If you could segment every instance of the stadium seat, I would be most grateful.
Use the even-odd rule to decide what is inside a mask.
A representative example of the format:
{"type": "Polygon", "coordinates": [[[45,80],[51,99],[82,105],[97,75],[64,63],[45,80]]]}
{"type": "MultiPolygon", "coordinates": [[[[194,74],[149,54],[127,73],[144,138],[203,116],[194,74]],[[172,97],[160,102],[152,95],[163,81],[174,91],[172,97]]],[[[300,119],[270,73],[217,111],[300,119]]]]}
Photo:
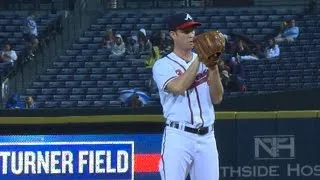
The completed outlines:
{"type": "Polygon", "coordinates": [[[26,89],[26,94],[29,95],[36,95],[41,94],[41,89],[37,88],[30,88],[26,89]]]}
{"type": "Polygon", "coordinates": [[[80,85],[80,81],[66,81],[65,83],[65,87],[79,87],[80,85]]]}
{"type": "Polygon", "coordinates": [[[92,107],[90,106],[94,103],[92,101],[88,101],[82,100],[84,101],[78,101],[77,106],[78,107],[92,107]]]}
{"type": "Polygon", "coordinates": [[[88,79],[88,76],[86,75],[75,74],[74,76],[73,74],[73,80],[78,81],[84,81],[88,79]]]}
{"type": "Polygon", "coordinates": [[[60,81],[64,81],[73,80],[73,75],[68,75],[60,74],[59,76],[59,73],[56,77],[57,80],[60,81]]]}
{"type": "Polygon", "coordinates": [[[42,81],[38,82],[40,81],[36,81],[32,83],[32,86],[35,88],[43,88],[48,86],[48,83],[46,82],[40,82],[42,81]]]}
{"type": "Polygon", "coordinates": [[[91,71],[92,74],[102,74],[106,73],[106,69],[104,68],[92,68],[91,71]]]}
{"type": "Polygon", "coordinates": [[[65,100],[61,101],[60,106],[62,108],[73,108],[77,106],[77,101],[63,101],[65,100]]]}
{"type": "Polygon", "coordinates": [[[102,88],[91,87],[93,88],[87,88],[87,94],[100,94],[102,90],[100,89],[102,88]]]}
{"type": "Polygon", "coordinates": [[[69,96],[68,99],[72,101],[81,101],[85,99],[85,95],[80,95],[78,94],[76,95],[73,94],[69,96]]]}
{"type": "Polygon", "coordinates": [[[133,17],[128,17],[130,18],[126,18],[125,21],[126,23],[131,24],[135,24],[139,22],[139,18],[133,17]]]}
{"type": "Polygon", "coordinates": [[[112,85],[115,87],[127,87],[128,85],[128,81],[120,80],[117,80],[113,81],[112,85]]]}
{"type": "Polygon", "coordinates": [[[60,104],[60,102],[58,101],[45,101],[44,106],[46,108],[58,108],[60,104]]]}
{"type": "Polygon", "coordinates": [[[87,44],[72,44],[72,47],[71,48],[75,50],[79,50],[83,49],[87,47],[87,44]]]}
{"type": "Polygon", "coordinates": [[[76,68],[75,74],[81,74],[79,75],[89,74],[91,72],[91,68],[87,67],[85,68],[76,68]]]}
{"type": "Polygon", "coordinates": [[[108,81],[104,80],[105,81],[97,81],[97,86],[100,87],[111,87],[113,83],[113,81],[109,81],[108,79],[108,81]]]}
{"type": "Polygon", "coordinates": [[[94,101],[93,104],[94,107],[107,107],[109,102],[110,101],[104,101],[96,100],[98,101],[94,101]]]}
{"type": "Polygon", "coordinates": [[[59,72],[59,74],[64,75],[70,75],[74,74],[75,70],[74,68],[62,68],[59,72]]]}
{"type": "Polygon", "coordinates": [[[108,101],[109,101],[114,99],[114,95],[112,95],[104,94],[103,96],[102,94],[101,100],[108,101]]]}
{"type": "Polygon", "coordinates": [[[63,96],[65,98],[64,96],[69,94],[71,91],[71,89],[69,88],[57,88],[56,93],[57,91],[57,97],[62,97],[63,96]]]}
{"type": "Polygon", "coordinates": [[[62,62],[56,61],[54,62],[53,63],[53,67],[58,68],[62,68],[67,66],[67,63],[66,62],[62,62]]]}
{"type": "Polygon", "coordinates": [[[122,69],[121,67],[121,72],[125,74],[134,73],[136,72],[136,68],[134,67],[123,67],[122,69]]]}
{"type": "Polygon", "coordinates": [[[97,81],[91,80],[89,81],[81,81],[81,87],[96,87],[97,85],[97,81]]]}
{"type": "Polygon", "coordinates": [[[41,91],[42,94],[47,95],[55,94],[56,90],[55,88],[42,88],[41,91]]]}
{"type": "Polygon", "coordinates": [[[121,102],[119,101],[109,101],[109,102],[108,106],[115,107],[121,107],[121,102]]]}
{"type": "Polygon", "coordinates": [[[105,79],[110,80],[121,80],[121,74],[106,74],[105,79]]]}
{"type": "Polygon", "coordinates": [[[121,69],[117,67],[109,67],[105,69],[105,73],[112,74],[116,74],[120,73],[121,69]]]}
{"type": "Polygon", "coordinates": [[[88,61],[90,62],[86,62],[84,63],[84,67],[88,68],[92,68],[99,67],[99,62],[91,61],[93,62],[88,61]]]}
{"type": "Polygon", "coordinates": [[[52,81],[56,79],[56,76],[54,75],[48,74],[46,75],[40,75],[40,78],[39,76],[40,81],[52,81]]]}
{"type": "Polygon", "coordinates": [[[65,85],[64,81],[51,81],[48,83],[48,87],[53,88],[59,88],[64,87],[64,83],[65,85]]]}
{"type": "Polygon", "coordinates": [[[134,80],[138,78],[138,75],[136,74],[122,74],[122,75],[121,79],[128,80],[134,80]]]}
{"type": "Polygon", "coordinates": [[[37,101],[49,101],[53,100],[53,99],[52,95],[37,95],[35,99],[37,101]]]}
{"type": "Polygon", "coordinates": [[[97,101],[95,100],[100,100],[101,99],[101,95],[98,95],[94,94],[96,95],[86,95],[85,98],[86,100],[97,101]]]}
{"type": "Polygon", "coordinates": [[[106,88],[102,88],[102,93],[105,94],[112,94],[117,92],[117,88],[113,87],[104,87],[106,88]]]}

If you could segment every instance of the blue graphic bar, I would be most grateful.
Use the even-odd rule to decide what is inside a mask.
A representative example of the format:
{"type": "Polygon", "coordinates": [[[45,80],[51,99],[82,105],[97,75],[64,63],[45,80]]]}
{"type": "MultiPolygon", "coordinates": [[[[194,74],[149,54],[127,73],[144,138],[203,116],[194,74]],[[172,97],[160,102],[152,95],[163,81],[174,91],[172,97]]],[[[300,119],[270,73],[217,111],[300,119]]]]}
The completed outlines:
{"type": "Polygon", "coordinates": [[[134,180],[134,141],[95,141],[55,142],[32,142],[0,142],[0,177],[6,179],[89,179],[121,179],[134,180]]]}

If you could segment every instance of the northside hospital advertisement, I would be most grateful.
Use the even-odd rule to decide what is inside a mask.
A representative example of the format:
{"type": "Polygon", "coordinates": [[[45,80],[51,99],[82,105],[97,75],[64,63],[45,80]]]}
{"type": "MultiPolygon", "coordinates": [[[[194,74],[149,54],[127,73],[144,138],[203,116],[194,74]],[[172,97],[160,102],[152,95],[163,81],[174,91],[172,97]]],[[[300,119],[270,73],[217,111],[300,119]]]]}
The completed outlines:
{"type": "MultiPolygon", "coordinates": [[[[140,180],[159,180],[158,165],[160,157],[162,134],[114,134],[112,135],[28,135],[24,136],[20,135],[0,136],[0,179],[69,179],[80,179],[131,180],[135,179],[140,180]]],[[[319,141],[300,133],[279,135],[270,134],[260,135],[256,132],[246,132],[237,137],[233,132],[220,131],[216,134],[220,158],[220,180],[227,180],[320,180],[320,168],[319,141]],[[238,137],[237,142],[233,140],[238,137]]]]}

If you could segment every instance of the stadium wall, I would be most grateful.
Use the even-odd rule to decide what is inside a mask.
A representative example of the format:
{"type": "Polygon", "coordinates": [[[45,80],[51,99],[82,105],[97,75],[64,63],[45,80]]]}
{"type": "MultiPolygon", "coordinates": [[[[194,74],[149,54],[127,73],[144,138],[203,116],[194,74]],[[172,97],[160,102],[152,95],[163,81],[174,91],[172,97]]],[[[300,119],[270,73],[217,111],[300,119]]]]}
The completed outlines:
{"type": "MultiPolygon", "coordinates": [[[[105,115],[101,112],[96,115],[75,115],[71,113],[63,115],[47,116],[30,111],[18,117],[0,117],[0,177],[14,179],[26,177],[36,179],[51,178],[68,179],[72,178],[109,179],[159,179],[158,166],[164,121],[162,115],[143,113],[147,115],[140,115],[128,109],[126,115],[122,115],[116,112],[105,115]],[[37,164],[34,166],[23,165],[19,176],[12,171],[12,157],[19,152],[24,153],[21,157],[28,164],[37,164]],[[37,159],[48,152],[48,162],[54,158],[55,165],[41,168],[37,159]],[[37,157],[32,161],[33,156],[37,157]]],[[[320,142],[317,138],[320,134],[320,111],[271,111],[267,112],[218,112],[215,129],[220,158],[220,172],[222,180],[241,179],[282,180],[314,180],[319,179],[320,173],[319,155],[320,142]]]]}

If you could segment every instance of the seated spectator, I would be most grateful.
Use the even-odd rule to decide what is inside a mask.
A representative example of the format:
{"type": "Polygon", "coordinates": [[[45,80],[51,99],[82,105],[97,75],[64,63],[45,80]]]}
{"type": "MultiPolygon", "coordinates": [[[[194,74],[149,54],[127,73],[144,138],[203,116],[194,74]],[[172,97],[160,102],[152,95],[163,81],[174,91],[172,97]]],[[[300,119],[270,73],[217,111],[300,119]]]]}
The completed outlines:
{"type": "Polygon", "coordinates": [[[17,94],[13,94],[8,100],[6,104],[6,109],[22,109],[24,108],[24,104],[20,101],[20,96],[17,94]]]}
{"type": "Polygon", "coordinates": [[[115,37],[115,42],[111,48],[111,57],[120,57],[124,55],[126,50],[125,43],[124,43],[121,35],[119,34],[118,33],[115,37]]]}
{"type": "MultiPolygon", "coordinates": [[[[238,45],[240,40],[241,42],[245,48],[246,51],[252,55],[253,55],[259,58],[262,57],[264,57],[263,51],[261,43],[254,41],[253,39],[246,35],[242,34],[234,33],[233,32],[230,34],[235,36],[237,40],[235,41],[236,43],[232,45],[231,50],[233,47],[233,49],[238,46],[237,43],[238,45]]],[[[228,39],[232,36],[226,35],[224,34],[227,44],[226,46],[229,46],[228,39]]]]}
{"type": "Polygon", "coordinates": [[[28,109],[35,109],[36,107],[35,103],[32,97],[33,96],[28,96],[25,101],[25,108],[28,109]]]}
{"type": "Polygon", "coordinates": [[[295,26],[295,20],[293,19],[288,22],[283,22],[283,26],[281,31],[275,38],[276,43],[285,42],[283,41],[291,42],[295,41],[299,34],[299,27],[295,26]]]}
{"type": "Polygon", "coordinates": [[[16,63],[17,58],[18,58],[16,53],[15,51],[11,49],[11,46],[9,42],[5,42],[3,51],[1,52],[0,61],[1,62],[6,62],[11,63],[11,64],[13,67],[16,63]]]}
{"type": "Polygon", "coordinates": [[[139,50],[138,37],[135,35],[133,35],[133,37],[132,35],[130,39],[129,37],[127,48],[127,53],[132,55],[136,55],[139,54],[139,50]]]}
{"type": "Polygon", "coordinates": [[[229,63],[230,70],[229,77],[229,81],[227,85],[227,89],[231,91],[242,91],[242,92],[247,90],[247,88],[245,84],[244,74],[244,70],[243,67],[238,58],[232,57],[231,61],[229,63]]]}
{"type": "Polygon", "coordinates": [[[265,52],[265,57],[268,59],[272,59],[278,57],[280,54],[280,49],[278,45],[278,43],[277,45],[274,39],[270,39],[269,41],[269,45],[270,46],[266,47],[265,52]]]}
{"type": "Polygon", "coordinates": [[[27,44],[27,51],[28,55],[34,56],[34,52],[35,52],[37,47],[38,47],[39,42],[38,40],[38,36],[37,25],[34,19],[35,18],[35,14],[32,12],[30,12],[28,16],[24,21],[23,28],[23,37],[27,44]]]}
{"type": "Polygon", "coordinates": [[[161,54],[163,54],[167,52],[172,51],[171,40],[169,39],[168,38],[164,32],[160,32],[160,36],[159,49],[161,54]]]}
{"type": "Polygon", "coordinates": [[[225,90],[226,89],[228,88],[228,84],[230,80],[229,73],[230,68],[226,65],[225,65],[224,61],[221,60],[219,63],[219,69],[221,78],[221,82],[225,90]]]}
{"type": "Polygon", "coordinates": [[[234,53],[235,57],[236,57],[240,60],[259,60],[258,56],[253,53],[252,52],[247,44],[248,43],[246,43],[242,40],[238,40],[235,42],[234,53]]]}
{"type": "Polygon", "coordinates": [[[104,39],[103,39],[102,43],[102,47],[108,49],[106,50],[111,51],[111,49],[114,44],[114,38],[112,29],[107,29],[105,33],[104,39]]]}
{"type": "Polygon", "coordinates": [[[131,97],[131,99],[128,104],[128,108],[129,107],[135,108],[142,107],[144,106],[142,102],[141,101],[140,99],[139,101],[139,96],[135,94],[131,97]]]}
{"type": "Polygon", "coordinates": [[[145,61],[146,68],[152,68],[154,63],[155,63],[155,61],[161,58],[161,53],[160,46],[162,45],[161,34],[160,32],[154,32],[151,37],[151,44],[153,45],[152,48],[150,57],[145,61]]]}
{"type": "Polygon", "coordinates": [[[146,30],[144,29],[140,29],[139,32],[138,36],[139,42],[139,52],[142,54],[151,54],[152,52],[152,44],[148,38],[147,38],[146,34],[146,30]]]}

